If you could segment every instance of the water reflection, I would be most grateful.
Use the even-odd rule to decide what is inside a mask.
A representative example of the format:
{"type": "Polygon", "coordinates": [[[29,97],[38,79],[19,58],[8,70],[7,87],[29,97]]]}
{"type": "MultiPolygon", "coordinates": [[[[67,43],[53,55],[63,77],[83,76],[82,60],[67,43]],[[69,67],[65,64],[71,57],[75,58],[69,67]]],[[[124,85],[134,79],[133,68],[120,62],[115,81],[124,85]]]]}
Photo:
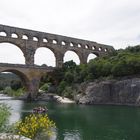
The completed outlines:
{"type": "Polygon", "coordinates": [[[12,123],[22,118],[30,113],[31,113],[33,108],[39,106],[45,106],[49,109],[48,114],[49,118],[55,122],[57,127],[54,134],[50,139],[51,140],[140,140],[140,132],[139,134],[140,126],[140,108],[133,107],[119,106],[98,106],[96,105],[92,106],[88,106],[69,104],[60,104],[44,102],[32,102],[32,103],[16,100],[7,100],[3,99],[5,100],[0,100],[0,102],[3,102],[9,105],[12,109],[12,114],[10,118],[10,123],[12,123]]]}
{"type": "Polygon", "coordinates": [[[12,124],[18,121],[19,119],[20,121],[21,116],[21,112],[23,105],[23,101],[19,100],[11,100],[11,97],[7,97],[7,96],[1,94],[0,97],[1,101],[0,99],[0,103],[4,103],[8,105],[8,108],[9,106],[11,110],[11,114],[9,118],[9,124],[12,124]]]}
{"type": "Polygon", "coordinates": [[[64,135],[63,133],[64,139],[65,140],[82,140],[81,136],[78,130],[65,130],[64,135]]]}

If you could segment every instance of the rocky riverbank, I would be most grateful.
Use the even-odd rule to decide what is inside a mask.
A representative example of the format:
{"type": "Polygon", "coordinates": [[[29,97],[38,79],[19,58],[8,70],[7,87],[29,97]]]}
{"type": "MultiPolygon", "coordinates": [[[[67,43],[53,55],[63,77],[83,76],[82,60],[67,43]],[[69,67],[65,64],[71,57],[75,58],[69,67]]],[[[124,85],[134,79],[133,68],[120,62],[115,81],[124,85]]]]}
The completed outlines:
{"type": "Polygon", "coordinates": [[[89,105],[96,104],[104,104],[121,105],[131,105],[140,106],[140,78],[124,78],[126,79],[116,80],[112,80],[98,81],[84,84],[84,87],[83,85],[81,86],[82,90],[81,89],[82,93],[77,95],[75,98],[76,102],[80,104],[91,104],[89,105]]]}
{"type": "MultiPolygon", "coordinates": [[[[36,101],[43,101],[50,102],[51,101],[59,103],[75,103],[75,101],[65,97],[62,97],[54,93],[47,93],[43,92],[42,94],[41,92],[35,100],[36,101]]],[[[21,96],[15,99],[23,100],[27,100],[27,95],[22,95],[24,96],[21,96]]]]}
{"type": "MultiPolygon", "coordinates": [[[[50,101],[54,101],[60,103],[74,103],[91,105],[96,104],[102,104],[121,105],[125,105],[140,106],[140,76],[138,77],[127,77],[118,79],[108,80],[98,80],[94,82],[87,83],[83,83],[79,85],[75,85],[74,91],[75,93],[74,101],[70,99],[63,97],[56,95],[58,94],[50,93],[42,93],[35,99],[37,100],[50,101]]],[[[25,95],[17,99],[27,99],[27,97],[25,95]]]]}
{"type": "Polygon", "coordinates": [[[75,103],[75,101],[65,97],[62,97],[56,94],[52,93],[49,93],[45,94],[47,93],[42,93],[41,95],[37,97],[37,100],[50,101],[54,101],[60,103],[75,103]]]}

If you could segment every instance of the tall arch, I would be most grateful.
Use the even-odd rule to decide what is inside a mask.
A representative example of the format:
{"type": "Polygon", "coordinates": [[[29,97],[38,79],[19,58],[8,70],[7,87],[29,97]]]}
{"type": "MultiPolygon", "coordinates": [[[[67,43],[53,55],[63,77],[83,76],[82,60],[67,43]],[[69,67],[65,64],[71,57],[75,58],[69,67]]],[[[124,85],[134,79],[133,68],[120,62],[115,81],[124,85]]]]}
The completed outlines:
{"type": "Polygon", "coordinates": [[[80,59],[78,55],[76,54],[78,53],[74,53],[76,52],[69,50],[71,51],[67,51],[64,55],[64,60],[63,58],[64,62],[65,62],[73,60],[78,66],[80,63],[80,59]]]}
{"type": "Polygon", "coordinates": [[[37,49],[34,56],[35,64],[39,65],[43,65],[44,64],[48,66],[56,66],[56,59],[54,54],[53,51],[50,50],[50,49],[43,47],[41,47],[37,49]]]}
{"type": "Polygon", "coordinates": [[[96,59],[94,58],[98,57],[98,55],[93,53],[90,53],[87,58],[87,63],[91,60],[96,59]]]}
{"type": "Polygon", "coordinates": [[[25,64],[25,58],[23,53],[19,47],[11,43],[7,43],[3,42],[5,43],[0,43],[0,63],[5,63],[20,64],[25,64]]]}

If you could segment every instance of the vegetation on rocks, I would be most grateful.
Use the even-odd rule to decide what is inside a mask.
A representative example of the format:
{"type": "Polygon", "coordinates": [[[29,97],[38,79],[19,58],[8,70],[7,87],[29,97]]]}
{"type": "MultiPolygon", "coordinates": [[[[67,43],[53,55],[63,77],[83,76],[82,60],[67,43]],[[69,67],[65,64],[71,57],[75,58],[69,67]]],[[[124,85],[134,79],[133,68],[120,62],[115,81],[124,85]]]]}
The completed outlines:
{"type": "MultiPolygon", "coordinates": [[[[77,65],[72,61],[67,62],[63,64],[62,68],[57,68],[51,73],[43,77],[42,78],[40,84],[40,89],[46,92],[47,92],[51,84],[51,86],[53,86],[57,87],[57,93],[62,96],[69,97],[73,98],[74,94],[70,92],[73,91],[75,87],[74,86],[75,84],[79,84],[83,82],[91,82],[95,80],[96,79],[110,79],[127,76],[138,75],[140,74],[140,45],[139,45],[132,47],[128,47],[124,50],[122,49],[115,51],[114,52],[103,57],[98,57],[92,60],[90,60],[88,64],[77,65]]],[[[11,78],[11,81],[9,78],[8,81],[9,86],[3,85],[1,86],[4,82],[0,82],[0,83],[0,87],[3,88],[4,92],[8,94],[8,95],[12,95],[16,96],[21,94],[18,93],[23,93],[23,87],[21,81],[19,81],[16,76],[14,82],[12,79],[13,76],[8,74],[11,78]]],[[[1,81],[4,78],[6,80],[3,73],[0,77],[1,81]]]]}
{"type": "Polygon", "coordinates": [[[123,50],[118,50],[106,56],[98,58],[96,58],[92,60],[87,64],[83,64],[78,66],[72,61],[71,61],[64,63],[62,68],[59,68],[55,70],[49,78],[57,84],[57,91],[59,95],[69,97],[73,96],[71,93],[71,95],[67,93],[66,95],[66,92],[69,87],[73,88],[73,85],[79,83],[86,82],[90,82],[95,80],[96,79],[103,79],[104,77],[108,79],[113,78],[121,77],[125,76],[138,75],[140,74],[140,45],[132,47],[129,47],[123,50]]]}

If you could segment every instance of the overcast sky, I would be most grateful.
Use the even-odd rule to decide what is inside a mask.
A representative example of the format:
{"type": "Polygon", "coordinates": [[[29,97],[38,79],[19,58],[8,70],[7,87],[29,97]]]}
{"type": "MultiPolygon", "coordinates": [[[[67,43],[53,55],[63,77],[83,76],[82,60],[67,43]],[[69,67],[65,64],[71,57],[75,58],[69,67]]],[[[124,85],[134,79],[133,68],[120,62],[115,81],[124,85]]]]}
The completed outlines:
{"type": "Polygon", "coordinates": [[[133,45],[140,44],[140,0],[0,0],[0,24],[2,24],[35,30],[57,34],[89,40],[114,46],[115,49],[124,48],[129,45],[133,45]]]}

